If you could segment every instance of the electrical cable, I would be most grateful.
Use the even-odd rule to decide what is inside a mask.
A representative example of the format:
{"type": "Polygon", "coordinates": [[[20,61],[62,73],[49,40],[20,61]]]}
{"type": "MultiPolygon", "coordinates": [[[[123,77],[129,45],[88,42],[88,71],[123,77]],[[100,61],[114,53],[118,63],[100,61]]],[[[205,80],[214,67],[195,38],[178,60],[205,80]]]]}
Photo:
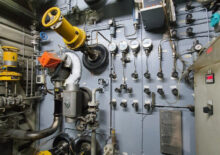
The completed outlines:
{"type": "MultiPolygon", "coordinates": [[[[98,34],[110,44],[112,42],[104,36],[101,32],[97,31],[97,35],[98,34]]],[[[98,37],[97,36],[97,38],[98,38],[98,37]]]]}
{"type": "Polygon", "coordinates": [[[206,12],[207,23],[208,31],[208,44],[210,40],[210,38],[209,25],[209,19],[208,15],[209,17],[207,8],[205,8],[206,12]]]}
{"type": "MultiPolygon", "coordinates": [[[[144,154],[144,118],[145,118],[143,114],[141,115],[141,154],[144,154]]],[[[141,21],[140,25],[140,29],[141,33],[140,34],[141,40],[143,40],[143,27],[144,29],[143,22],[143,18],[141,13],[139,13],[140,15],[140,21],[141,21]]],[[[142,92],[141,96],[141,100],[142,106],[143,107],[144,107],[144,102],[143,104],[144,100],[144,96],[143,91],[142,92]]],[[[143,48],[141,48],[141,64],[143,64],[143,48]]],[[[143,76],[141,76],[141,80],[142,90],[145,88],[144,87],[143,76]]],[[[141,65],[141,73],[143,73],[143,65],[141,65]]],[[[144,108],[141,108],[141,112],[143,113],[143,109],[144,108]]]]}
{"type": "Polygon", "coordinates": [[[195,10],[187,11],[184,13],[180,13],[178,14],[179,13],[175,14],[178,16],[185,15],[189,13],[193,13],[200,12],[206,10],[203,8],[199,10],[195,10]]]}
{"type": "MultiPolygon", "coordinates": [[[[180,78],[178,80],[177,85],[177,89],[178,93],[175,101],[173,102],[171,102],[167,100],[165,100],[167,104],[174,104],[178,103],[178,102],[180,98],[180,92],[179,94],[180,90],[179,92],[180,88],[179,89],[180,85],[180,84],[182,77],[183,74],[181,74],[180,78]]],[[[165,15],[168,28],[169,33],[170,31],[170,25],[167,14],[167,11],[163,3],[160,4],[162,5],[165,15]]],[[[172,39],[167,40],[169,41],[171,49],[172,49],[172,51],[176,53],[176,50],[173,48],[172,43],[172,39]]],[[[160,47],[162,43],[162,42],[166,40],[161,40],[160,43],[160,47]]],[[[170,37],[170,32],[169,35],[170,37]]]]}
{"type": "MultiPolygon", "coordinates": [[[[91,36],[90,44],[92,44],[93,38],[93,33],[96,32],[104,31],[110,29],[108,28],[103,28],[99,29],[94,29],[90,32],[91,36]]],[[[108,39],[108,41],[109,41],[109,40],[108,39]]]]}
{"type": "Polygon", "coordinates": [[[0,114],[0,118],[10,117],[15,116],[22,114],[26,112],[28,112],[28,110],[24,110],[26,111],[17,112],[10,114],[1,116],[0,114]]]}
{"type": "Polygon", "coordinates": [[[200,22],[202,23],[197,23],[189,24],[181,26],[174,27],[177,28],[183,28],[187,27],[200,25],[203,24],[207,24],[207,22],[200,22]]]}
{"type": "Polygon", "coordinates": [[[133,38],[128,38],[137,34],[137,30],[135,29],[134,28],[134,32],[130,34],[127,34],[125,25],[123,24],[120,25],[115,26],[118,28],[123,28],[124,30],[124,37],[128,39],[129,40],[133,40],[137,38],[137,36],[133,38]]]}
{"type": "MultiPolygon", "coordinates": [[[[113,127],[113,125],[112,121],[113,117],[112,119],[113,116],[112,111],[112,106],[110,103],[110,135],[113,127]]],[[[110,67],[111,65],[110,71],[110,75],[113,74],[114,70],[113,72],[114,68],[112,55],[110,52],[110,67]]],[[[110,102],[112,102],[113,95],[111,94],[113,94],[112,83],[112,77],[110,77],[110,102]]]]}

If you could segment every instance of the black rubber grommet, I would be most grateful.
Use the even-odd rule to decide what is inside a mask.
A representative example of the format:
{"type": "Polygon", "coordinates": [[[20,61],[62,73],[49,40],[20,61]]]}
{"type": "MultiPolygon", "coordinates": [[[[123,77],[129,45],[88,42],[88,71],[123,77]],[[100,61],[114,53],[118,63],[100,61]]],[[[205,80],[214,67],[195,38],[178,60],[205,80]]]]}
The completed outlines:
{"type": "Polygon", "coordinates": [[[82,62],[83,60],[83,65],[91,72],[94,74],[101,74],[104,70],[105,72],[105,70],[108,65],[109,61],[108,59],[109,55],[108,51],[104,45],[98,44],[91,48],[94,50],[99,51],[100,54],[96,61],[91,61],[88,56],[84,54],[83,57],[82,62]]]}

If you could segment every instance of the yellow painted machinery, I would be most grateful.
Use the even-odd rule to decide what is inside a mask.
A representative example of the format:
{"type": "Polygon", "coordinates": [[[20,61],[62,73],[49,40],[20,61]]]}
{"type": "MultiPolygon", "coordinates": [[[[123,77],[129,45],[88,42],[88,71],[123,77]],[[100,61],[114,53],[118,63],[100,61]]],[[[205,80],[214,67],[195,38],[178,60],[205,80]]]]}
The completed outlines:
{"type": "Polygon", "coordinates": [[[42,25],[45,27],[49,27],[55,31],[64,38],[63,39],[64,42],[70,49],[75,50],[83,46],[85,42],[86,38],[86,34],[84,30],[80,29],[77,27],[71,25],[61,14],[61,13],[60,9],[56,7],[51,7],[53,8],[48,9],[43,16],[42,21],[42,25]]]}
{"type": "Polygon", "coordinates": [[[62,36],[64,42],[70,50],[80,51],[84,54],[82,59],[84,65],[87,69],[93,73],[98,74],[104,71],[106,68],[108,64],[108,50],[102,44],[88,45],[85,31],[75,26],[72,26],[65,18],[61,13],[60,9],[56,7],[52,7],[46,11],[42,18],[42,24],[43,26],[48,28],[49,27],[56,32],[61,36],[62,36]]]}
{"type": "Polygon", "coordinates": [[[21,75],[18,71],[17,65],[18,53],[19,49],[14,47],[8,46],[2,46],[3,52],[3,64],[0,68],[0,80],[3,81],[16,81],[20,80],[21,75]]]}
{"type": "Polygon", "coordinates": [[[49,151],[41,151],[36,154],[38,155],[51,155],[53,154],[49,151]]]}

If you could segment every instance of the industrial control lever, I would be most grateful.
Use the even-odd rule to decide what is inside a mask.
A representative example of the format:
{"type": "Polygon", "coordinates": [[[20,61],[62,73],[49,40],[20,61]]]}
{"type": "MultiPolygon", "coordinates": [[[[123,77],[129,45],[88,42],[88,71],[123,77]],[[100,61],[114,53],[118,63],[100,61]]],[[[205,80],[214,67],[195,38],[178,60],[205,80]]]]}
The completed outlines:
{"type": "Polygon", "coordinates": [[[88,45],[86,41],[87,37],[85,31],[75,26],[72,26],[65,18],[65,17],[61,15],[61,13],[60,9],[56,7],[52,7],[45,12],[42,18],[42,25],[45,27],[49,27],[56,32],[61,36],[62,36],[64,42],[69,49],[77,51],[81,51],[84,55],[83,56],[83,63],[86,68],[90,71],[96,74],[98,74],[104,71],[108,64],[108,52],[106,48],[102,44],[88,45]]]}

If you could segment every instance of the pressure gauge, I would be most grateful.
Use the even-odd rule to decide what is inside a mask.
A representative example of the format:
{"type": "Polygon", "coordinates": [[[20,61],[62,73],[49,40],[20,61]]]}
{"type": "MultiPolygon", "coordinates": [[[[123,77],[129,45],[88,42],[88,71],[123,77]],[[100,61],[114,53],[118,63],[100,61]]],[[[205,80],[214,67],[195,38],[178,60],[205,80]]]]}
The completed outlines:
{"type": "Polygon", "coordinates": [[[131,50],[135,53],[138,53],[140,48],[140,44],[139,41],[135,40],[134,40],[130,42],[130,46],[131,50]]]}
{"type": "Polygon", "coordinates": [[[202,45],[198,43],[198,45],[197,43],[194,47],[195,51],[200,51],[202,49],[202,45]]]}
{"type": "Polygon", "coordinates": [[[152,49],[152,40],[147,38],[145,38],[142,42],[143,47],[145,50],[149,50],[152,49]]]}
{"type": "Polygon", "coordinates": [[[125,52],[129,51],[128,50],[128,45],[126,41],[122,41],[119,43],[119,47],[120,51],[125,52]]]}
{"type": "Polygon", "coordinates": [[[112,42],[113,43],[110,43],[108,48],[109,50],[112,54],[116,54],[117,52],[117,50],[118,48],[116,43],[112,42]]]}

